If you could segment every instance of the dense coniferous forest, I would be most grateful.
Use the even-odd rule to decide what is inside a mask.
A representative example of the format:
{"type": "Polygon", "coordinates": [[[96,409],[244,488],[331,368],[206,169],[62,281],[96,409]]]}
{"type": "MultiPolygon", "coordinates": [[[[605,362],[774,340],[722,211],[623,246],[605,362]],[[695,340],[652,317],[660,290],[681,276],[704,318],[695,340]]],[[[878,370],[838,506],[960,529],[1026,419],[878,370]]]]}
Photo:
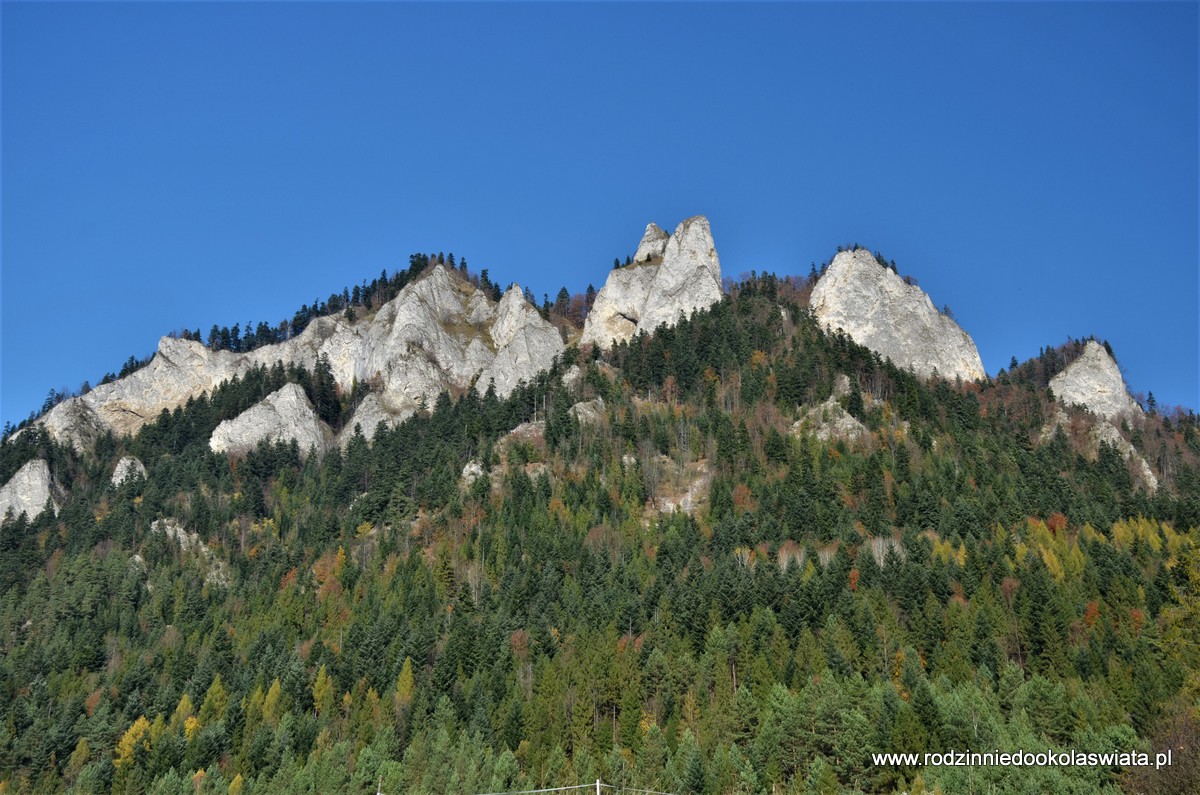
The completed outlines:
{"type": "Polygon", "coordinates": [[[301,384],[323,417],[343,427],[363,392],[339,392],[326,368],[263,367],[157,419],[132,438],[103,438],[84,455],[55,444],[36,424],[0,446],[0,483],[31,458],[44,457],[64,493],[61,511],[0,526],[0,792],[239,793],[306,792],[485,793],[595,781],[677,793],[1182,792],[1200,785],[1197,760],[1183,757],[1171,769],[874,766],[872,752],[971,750],[1151,751],[1196,739],[1200,671],[1200,435],[1194,414],[1154,412],[1123,429],[1148,454],[1163,485],[1151,496],[1113,446],[1087,456],[1069,427],[1040,440],[1054,407],[1046,383],[1073,351],[1057,349],[981,385],[921,380],[841,336],[823,333],[804,305],[810,284],[754,274],[710,310],[604,353],[570,348],[560,364],[503,400],[492,390],[442,396],[423,413],[320,458],[281,443],[235,458],[209,451],[211,431],[289,381],[301,384]],[[823,442],[791,429],[800,409],[833,396],[839,373],[850,377],[841,405],[870,431],[863,440],[823,442]],[[149,475],[110,486],[116,462],[137,455],[149,475]],[[162,530],[165,517],[206,543],[187,545],[162,530]],[[571,406],[602,398],[596,420],[571,406]]]}

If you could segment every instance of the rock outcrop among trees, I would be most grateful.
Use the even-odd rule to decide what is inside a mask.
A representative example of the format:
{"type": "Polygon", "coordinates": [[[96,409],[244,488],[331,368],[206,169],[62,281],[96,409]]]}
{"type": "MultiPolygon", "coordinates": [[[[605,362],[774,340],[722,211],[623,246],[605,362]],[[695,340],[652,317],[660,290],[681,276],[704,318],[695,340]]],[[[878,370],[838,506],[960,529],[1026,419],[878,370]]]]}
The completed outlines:
{"type": "Polygon", "coordinates": [[[926,379],[935,373],[948,380],[974,381],[987,377],[973,339],[950,317],[936,308],[927,294],[914,284],[909,284],[863,248],[838,253],[813,289],[810,305],[823,327],[830,331],[842,330],[854,341],[893,361],[899,368],[909,368],[926,379]]]}

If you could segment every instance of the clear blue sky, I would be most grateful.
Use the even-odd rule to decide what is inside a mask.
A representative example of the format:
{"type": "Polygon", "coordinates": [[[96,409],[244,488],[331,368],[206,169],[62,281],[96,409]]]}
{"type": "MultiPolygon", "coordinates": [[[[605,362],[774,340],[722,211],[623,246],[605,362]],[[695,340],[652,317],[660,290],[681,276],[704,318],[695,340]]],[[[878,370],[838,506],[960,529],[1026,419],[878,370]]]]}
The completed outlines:
{"type": "Polygon", "coordinates": [[[707,214],[727,276],[754,269],[799,274],[851,241],[882,251],[953,312],[976,341],[989,373],[1075,335],[1110,339],[1133,391],[1153,391],[1161,403],[1198,407],[1198,14],[1196,3],[487,5],[202,3],[172,4],[2,4],[2,28],[2,290],[0,420],[16,422],[39,406],[50,388],[73,388],[154,349],[159,336],[174,329],[289,319],[298,306],[402,265],[414,251],[452,251],[501,281],[520,280],[538,295],[601,285],[614,257],[632,253],[648,220],[672,229],[686,215],[707,214]]]}

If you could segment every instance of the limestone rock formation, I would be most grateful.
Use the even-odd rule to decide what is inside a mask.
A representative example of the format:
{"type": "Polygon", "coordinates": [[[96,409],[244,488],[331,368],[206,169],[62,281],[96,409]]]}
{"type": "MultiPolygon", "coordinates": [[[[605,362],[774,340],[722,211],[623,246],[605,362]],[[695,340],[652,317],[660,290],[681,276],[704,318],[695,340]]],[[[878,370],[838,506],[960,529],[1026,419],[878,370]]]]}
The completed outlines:
{"type": "Polygon", "coordinates": [[[1132,462],[1148,493],[1152,494],[1156,493],[1159,485],[1158,480],[1145,459],[1130,442],[1125,439],[1111,422],[1099,419],[1093,426],[1089,437],[1096,456],[1098,456],[1100,444],[1105,443],[1112,445],[1125,460],[1132,462]]]}
{"type": "MultiPolygon", "coordinates": [[[[1125,439],[1109,419],[1100,416],[1092,417],[1082,415],[1086,424],[1086,434],[1082,452],[1090,460],[1095,461],[1098,457],[1101,443],[1106,443],[1116,448],[1117,452],[1127,461],[1131,462],[1134,469],[1149,494],[1156,493],[1159,483],[1149,464],[1131,443],[1125,439]]],[[[1043,444],[1053,438],[1059,428],[1069,431],[1073,419],[1061,408],[1057,408],[1053,417],[1041,430],[1039,441],[1043,444]]]]}
{"type": "Polygon", "coordinates": [[[681,317],[719,302],[722,296],[720,266],[707,218],[696,216],[682,222],[668,239],[656,225],[648,226],[633,265],[613,270],[598,294],[585,322],[581,344],[595,344],[606,350],[615,342],[626,341],[642,331],[651,333],[661,324],[674,325],[681,317]],[[661,262],[654,263],[661,249],[661,262]]]}
{"type": "Polygon", "coordinates": [[[369,392],[363,399],[349,419],[337,439],[339,445],[342,449],[346,448],[354,434],[356,426],[360,427],[362,434],[368,441],[372,441],[380,423],[391,425],[402,421],[412,414],[412,410],[388,410],[377,395],[369,392]]]}
{"type": "Polygon", "coordinates": [[[549,323],[526,301],[520,288],[514,284],[504,295],[496,308],[490,332],[497,353],[480,371],[477,387],[480,392],[485,392],[490,382],[494,382],[497,395],[508,396],[521,380],[528,381],[539,371],[548,368],[553,360],[565,347],[559,331],[549,323]]]}
{"type": "Polygon", "coordinates": [[[569,411],[581,425],[593,425],[601,423],[607,416],[605,403],[602,397],[597,397],[591,400],[579,402],[571,406],[569,411]]]}
{"type": "Polygon", "coordinates": [[[126,456],[121,458],[116,467],[110,482],[115,487],[121,486],[127,479],[136,478],[145,478],[147,473],[145,467],[138,458],[130,456],[126,456]]]}
{"type": "Polygon", "coordinates": [[[582,380],[583,372],[577,364],[573,364],[562,373],[561,380],[563,386],[570,390],[574,390],[582,380]]]}
{"type": "Polygon", "coordinates": [[[669,239],[669,235],[655,223],[649,223],[641,240],[633,259],[634,263],[643,263],[662,257],[669,239]]]}
{"type": "Polygon", "coordinates": [[[840,439],[853,442],[868,434],[867,428],[857,419],[845,410],[838,399],[850,393],[849,379],[845,374],[839,374],[836,380],[834,392],[827,400],[820,404],[801,409],[801,416],[791,427],[792,434],[810,433],[823,442],[840,439]]]}
{"type": "Polygon", "coordinates": [[[47,461],[40,459],[34,459],[22,466],[0,490],[0,523],[11,513],[13,519],[25,513],[28,520],[32,521],[42,514],[48,502],[56,514],[59,508],[51,497],[51,479],[47,461]]]}
{"type": "Polygon", "coordinates": [[[1051,379],[1049,384],[1053,394],[1067,405],[1081,405],[1096,415],[1112,420],[1123,415],[1132,417],[1141,416],[1142,410],[1129,395],[1124,381],[1116,363],[1103,346],[1093,339],[1085,344],[1083,352],[1075,361],[1051,379]]]}
{"type": "Polygon", "coordinates": [[[921,377],[930,377],[934,371],[946,379],[978,380],[986,376],[974,342],[952,319],[937,310],[927,295],[917,286],[908,284],[895,273],[881,264],[866,249],[839,252],[813,289],[810,305],[820,323],[829,331],[841,329],[852,339],[903,368],[910,368],[921,377]]]}
{"type": "Polygon", "coordinates": [[[644,311],[657,269],[655,265],[638,264],[612,270],[598,294],[586,318],[580,344],[596,344],[602,349],[608,349],[616,342],[628,341],[638,333],[640,319],[644,311]]]}
{"type": "Polygon", "coordinates": [[[198,534],[186,530],[179,521],[173,518],[163,518],[154,520],[151,524],[151,532],[165,535],[177,544],[182,551],[202,550],[207,551],[207,547],[200,538],[198,534]]]}
{"type": "Polygon", "coordinates": [[[279,360],[313,369],[321,355],[328,358],[337,385],[347,391],[355,381],[377,385],[381,406],[394,418],[402,418],[424,404],[431,407],[441,391],[466,389],[477,376],[481,393],[494,378],[498,395],[505,398],[518,383],[547,368],[564,348],[559,332],[526,303],[519,288],[513,287],[497,307],[480,289],[438,264],[413,281],[373,315],[353,322],[339,315],[319,317],[294,338],[245,353],[211,350],[199,342],[163,337],[151,362],[134,373],[59,404],[41,419],[53,438],[83,449],[107,429],[118,435],[133,434],[165,410],[171,410],[256,366],[270,366],[279,360]]]}
{"type": "Polygon", "coordinates": [[[155,520],[150,527],[152,533],[165,535],[177,544],[184,553],[195,551],[207,570],[204,583],[228,586],[230,582],[229,570],[225,562],[218,558],[197,533],[188,530],[176,519],[168,517],[155,520]]]}
{"type": "Polygon", "coordinates": [[[290,382],[235,418],[218,424],[210,439],[210,447],[214,452],[245,453],[255,448],[260,441],[296,441],[303,457],[314,451],[321,455],[331,448],[333,443],[331,431],[318,417],[303,390],[298,384],[290,382]]]}

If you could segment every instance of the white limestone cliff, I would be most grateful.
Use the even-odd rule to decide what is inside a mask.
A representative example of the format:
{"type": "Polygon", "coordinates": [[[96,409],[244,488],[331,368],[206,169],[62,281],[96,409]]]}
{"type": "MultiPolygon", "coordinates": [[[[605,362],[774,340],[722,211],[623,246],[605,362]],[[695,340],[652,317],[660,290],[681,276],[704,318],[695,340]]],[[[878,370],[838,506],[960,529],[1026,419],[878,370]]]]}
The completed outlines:
{"type": "Polygon", "coordinates": [[[669,237],[667,233],[653,222],[648,224],[633,259],[634,263],[643,263],[663,256],[669,237]]]}
{"type": "Polygon", "coordinates": [[[504,295],[496,308],[490,334],[496,353],[489,363],[481,368],[477,385],[479,392],[486,392],[490,382],[494,382],[497,395],[508,396],[522,380],[529,381],[538,372],[549,367],[554,358],[562,352],[565,347],[558,329],[546,321],[525,299],[519,286],[514,284],[504,295]]]}
{"type": "Polygon", "coordinates": [[[138,458],[131,456],[126,456],[121,458],[116,467],[110,482],[115,487],[120,487],[126,480],[134,478],[145,478],[147,473],[143,464],[138,458]]]}
{"type": "Polygon", "coordinates": [[[582,425],[596,425],[602,423],[607,417],[607,410],[603,397],[597,397],[591,400],[578,402],[572,405],[569,410],[570,414],[582,425]]]}
{"type": "Polygon", "coordinates": [[[477,459],[472,459],[465,464],[460,475],[460,486],[465,489],[473,485],[476,480],[484,475],[484,470],[481,462],[477,459]]]}
{"type": "Polygon", "coordinates": [[[47,461],[40,459],[34,459],[23,465],[0,490],[0,523],[11,513],[13,519],[25,513],[28,520],[32,521],[42,514],[48,502],[56,514],[59,508],[51,497],[51,479],[47,461]]]}
{"type": "Polygon", "coordinates": [[[151,363],[127,376],[59,404],[40,420],[54,438],[83,450],[107,429],[118,435],[132,434],[159,416],[257,366],[270,366],[278,361],[314,368],[320,356],[328,357],[335,381],[342,390],[349,390],[355,381],[376,385],[383,410],[396,421],[433,402],[443,390],[465,390],[477,376],[481,393],[494,378],[498,395],[505,398],[519,382],[547,369],[564,348],[559,332],[525,301],[519,288],[513,288],[497,306],[484,293],[441,265],[434,265],[371,316],[352,322],[339,315],[319,317],[294,338],[245,353],[212,350],[198,342],[164,337],[151,363]]]}
{"type": "Polygon", "coordinates": [[[819,322],[829,331],[843,330],[850,338],[903,368],[910,368],[921,377],[929,377],[935,372],[947,379],[979,380],[987,377],[973,340],[951,318],[938,311],[928,296],[917,286],[908,284],[893,271],[883,266],[866,249],[839,252],[813,289],[810,305],[819,322]]]}
{"type": "Polygon", "coordinates": [[[1113,420],[1123,415],[1133,417],[1142,416],[1142,410],[1130,396],[1117,364],[1101,344],[1093,340],[1089,340],[1078,358],[1050,380],[1050,387],[1054,395],[1065,404],[1083,406],[1096,415],[1113,420]]]}
{"type": "Polygon", "coordinates": [[[592,307],[586,318],[580,344],[596,344],[602,349],[609,349],[614,342],[622,342],[633,338],[639,330],[639,322],[644,311],[657,268],[647,264],[636,264],[611,271],[605,283],[597,294],[592,307]]]}
{"type": "Polygon", "coordinates": [[[606,350],[615,342],[627,341],[640,332],[652,333],[660,324],[673,325],[696,310],[705,309],[719,302],[722,298],[720,265],[707,218],[695,216],[682,222],[668,239],[656,225],[648,225],[633,265],[612,270],[600,291],[586,319],[581,344],[594,344],[606,350]]]}
{"type": "Polygon", "coordinates": [[[255,448],[260,441],[296,441],[304,458],[312,451],[322,454],[333,446],[332,432],[318,417],[303,390],[298,384],[289,383],[233,419],[221,422],[213,432],[209,444],[212,451],[242,454],[255,448]]]}

